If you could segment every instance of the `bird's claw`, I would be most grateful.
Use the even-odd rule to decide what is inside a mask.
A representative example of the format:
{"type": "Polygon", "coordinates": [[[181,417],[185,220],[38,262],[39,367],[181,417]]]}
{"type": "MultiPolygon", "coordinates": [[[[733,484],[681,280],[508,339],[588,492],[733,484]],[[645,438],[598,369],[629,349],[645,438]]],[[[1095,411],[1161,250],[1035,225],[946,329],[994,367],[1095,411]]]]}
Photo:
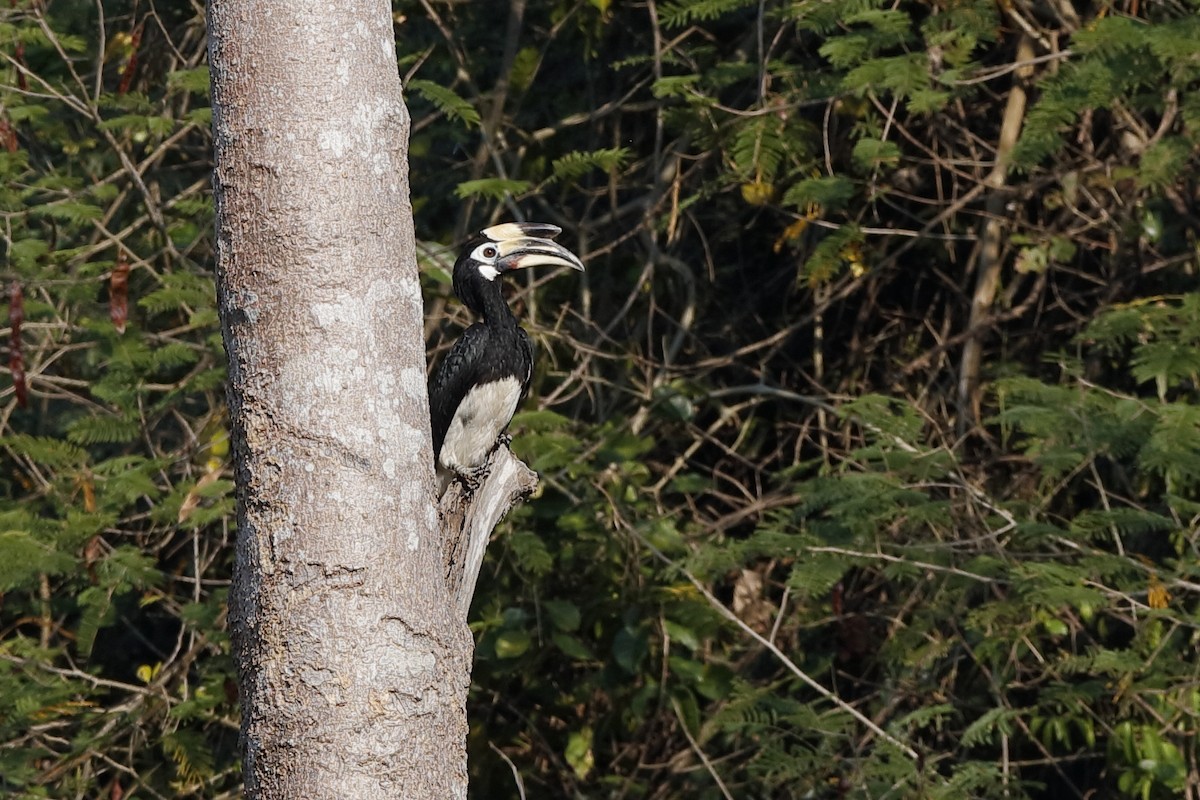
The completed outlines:
{"type": "Polygon", "coordinates": [[[461,478],[468,489],[472,492],[476,491],[487,476],[489,471],[488,465],[486,463],[461,474],[461,478]]]}
{"type": "MultiPolygon", "coordinates": [[[[472,493],[480,487],[490,472],[491,454],[483,464],[461,471],[455,468],[456,474],[468,491],[472,493]]],[[[513,436],[505,431],[499,435],[492,450],[492,454],[501,447],[510,446],[513,436]]]]}

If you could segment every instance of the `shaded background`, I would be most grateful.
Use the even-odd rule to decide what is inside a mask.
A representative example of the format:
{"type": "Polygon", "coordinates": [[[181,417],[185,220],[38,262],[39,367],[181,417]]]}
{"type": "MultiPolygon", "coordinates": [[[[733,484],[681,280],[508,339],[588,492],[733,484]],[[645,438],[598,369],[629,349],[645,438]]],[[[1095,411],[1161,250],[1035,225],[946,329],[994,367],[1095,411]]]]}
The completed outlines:
{"type": "MultiPolygon", "coordinates": [[[[473,3],[395,2],[398,60],[413,118],[411,179],[434,359],[470,320],[448,291],[455,246],[469,232],[509,218],[554,222],[589,266],[585,276],[524,275],[510,298],[540,351],[531,398],[514,422],[514,450],[542,474],[543,491],[505,522],[486,562],[472,618],[478,641],[470,744],[473,793],[494,798],[531,798],[1197,797],[1197,513],[1200,441],[1195,169],[1200,131],[1200,8],[1189,2],[1044,3],[721,0],[473,3]],[[1002,142],[1005,119],[1021,132],[1013,147],[1002,142]]],[[[232,557],[233,500],[224,401],[224,362],[213,297],[208,82],[199,2],[14,2],[0,12],[0,213],[7,301],[7,372],[0,385],[0,790],[14,797],[238,797],[236,687],[223,610],[232,557]]]]}

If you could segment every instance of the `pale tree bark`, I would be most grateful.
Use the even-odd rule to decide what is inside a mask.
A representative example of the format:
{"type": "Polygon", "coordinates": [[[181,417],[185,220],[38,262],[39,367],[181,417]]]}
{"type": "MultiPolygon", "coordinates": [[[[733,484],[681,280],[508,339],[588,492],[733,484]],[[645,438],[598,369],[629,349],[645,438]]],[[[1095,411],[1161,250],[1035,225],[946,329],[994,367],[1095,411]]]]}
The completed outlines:
{"type": "Polygon", "coordinates": [[[239,492],[239,534],[230,619],[240,675],[246,790],[249,798],[460,798],[466,795],[465,739],[471,644],[457,597],[448,589],[433,488],[420,299],[409,196],[406,153],[409,122],[398,79],[390,5],[382,0],[210,0],[209,16],[216,164],[219,305],[230,366],[230,402],[239,492]]]}
{"type": "Polygon", "coordinates": [[[494,528],[507,512],[536,489],[539,476],[511,453],[507,446],[500,446],[489,456],[486,471],[486,476],[477,488],[468,492],[462,483],[454,482],[441,499],[439,511],[442,518],[446,579],[455,609],[461,621],[466,623],[487,546],[494,528]]]}

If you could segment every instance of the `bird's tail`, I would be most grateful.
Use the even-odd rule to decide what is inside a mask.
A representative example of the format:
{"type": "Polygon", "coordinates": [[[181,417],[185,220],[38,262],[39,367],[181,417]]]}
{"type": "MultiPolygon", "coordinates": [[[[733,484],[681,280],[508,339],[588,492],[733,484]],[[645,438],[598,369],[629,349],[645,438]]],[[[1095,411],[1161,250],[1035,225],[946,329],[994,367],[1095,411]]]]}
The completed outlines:
{"type": "Polygon", "coordinates": [[[439,465],[436,469],[437,491],[437,498],[441,498],[454,480],[455,474],[452,470],[445,469],[439,465]]]}

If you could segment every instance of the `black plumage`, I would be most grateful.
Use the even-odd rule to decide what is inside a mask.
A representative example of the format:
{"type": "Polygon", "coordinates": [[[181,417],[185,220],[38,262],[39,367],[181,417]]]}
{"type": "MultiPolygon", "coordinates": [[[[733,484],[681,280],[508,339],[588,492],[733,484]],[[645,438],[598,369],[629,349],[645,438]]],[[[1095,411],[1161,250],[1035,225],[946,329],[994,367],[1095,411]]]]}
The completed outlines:
{"type": "Polygon", "coordinates": [[[473,480],[528,390],[533,364],[532,345],[503,297],[499,277],[512,270],[539,265],[565,266],[582,271],[582,263],[570,251],[549,239],[561,232],[556,226],[532,223],[508,223],[487,228],[465,245],[453,269],[453,291],[479,319],[465,331],[433,373],[429,387],[433,448],[442,492],[456,473],[473,480]]]}
{"type": "Polygon", "coordinates": [[[516,323],[516,319],[509,313],[511,324],[501,323],[492,328],[481,322],[472,323],[455,343],[434,374],[429,386],[434,451],[436,456],[440,454],[445,437],[455,412],[470,389],[481,384],[491,383],[510,376],[516,376],[519,382],[518,404],[527,395],[532,369],[532,347],[527,335],[516,323]]]}

